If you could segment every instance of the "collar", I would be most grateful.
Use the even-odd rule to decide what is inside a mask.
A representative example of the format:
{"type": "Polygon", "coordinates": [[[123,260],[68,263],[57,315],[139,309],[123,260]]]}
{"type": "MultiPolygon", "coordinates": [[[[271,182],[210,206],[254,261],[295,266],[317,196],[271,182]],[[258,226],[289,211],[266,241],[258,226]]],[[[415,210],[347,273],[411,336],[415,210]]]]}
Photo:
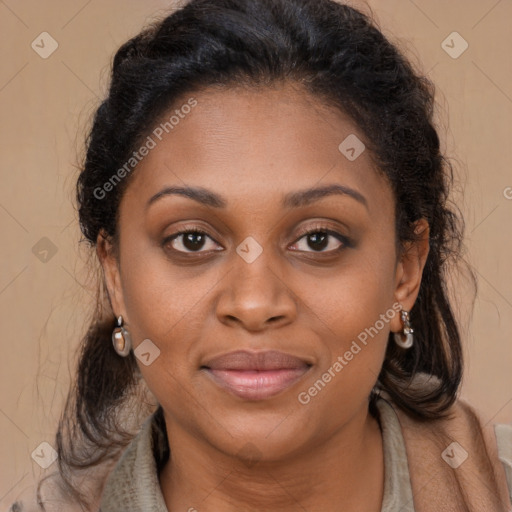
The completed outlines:
{"type": "Polygon", "coordinates": [[[163,410],[160,405],[153,414],[145,420],[139,432],[125,450],[108,478],[103,491],[99,512],[168,512],[161,490],[158,477],[160,469],[168,457],[168,446],[163,415],[163,410]]]}
{"type": "MultiPolygon", "coordinates": [[[[168,512],[160,487],[158,475],[169,456],[169,450],[162,407],[159,407],[152,415],[145,420],[140,431],[128,446],[109,476],[102,495],[101,512],[168,512]]],[[[411,486],[405,446],[398,418],[394,410],[385,398],[379,397],[376,402],[383,439],[385,474],[383,504],[380,512],[393,512],[397,510],[404,512],[414,512],[411,486]]]]}

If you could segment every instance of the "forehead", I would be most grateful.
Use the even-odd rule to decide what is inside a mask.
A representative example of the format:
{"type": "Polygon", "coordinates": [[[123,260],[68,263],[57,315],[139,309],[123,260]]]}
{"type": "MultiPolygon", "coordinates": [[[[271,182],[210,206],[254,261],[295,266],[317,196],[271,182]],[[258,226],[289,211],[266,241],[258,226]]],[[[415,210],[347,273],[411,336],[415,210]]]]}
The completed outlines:
{"type": "Polygon", "coordinates": [[[167,123],[167,131],[161,129],[150,134],[156,144],[136,167],[133,178],[126,192],[126,200],[133,204],[146,201],[164,187],[171,185],[195,185],[214,190],[229,200],[259,205],[263,199],[269,199],[293,190],[333,183],[338,183],[356,189],[368,198],[370,210],[377,212],[390,207],[392,200],[390,189],[376,168],[368,151],[364,151],[354,160],[347,158],[342,142],[348,140],[352,147],[365,137],[350,118],[337,109],[328,106],[296,86],[286,84],[277,87],[253,89],[212,87],[183,97],[158,120],[155,129],[172,119],[172,128],[167,123]],[[197,104],[191,109],[181,107],[192,99],[197,104]]]}

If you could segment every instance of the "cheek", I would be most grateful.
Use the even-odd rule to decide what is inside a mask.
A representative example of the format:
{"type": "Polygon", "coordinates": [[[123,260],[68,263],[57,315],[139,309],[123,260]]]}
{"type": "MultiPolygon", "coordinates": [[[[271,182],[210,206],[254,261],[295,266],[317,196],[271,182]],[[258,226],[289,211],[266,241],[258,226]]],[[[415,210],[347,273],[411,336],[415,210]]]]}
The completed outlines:
{"type": "Polygon", "coordinates": [[[160,400],[159,389],[178,397],[179,389],[189,380],[194,370],[193,364],[197,359],[197,341],[207,336],[209,310],[206,306],[209,299],[209,294],[214,293],[215,286],[222,278],[222,272],[215,269],[199,273],[172,265],[166,258],[161,249],[144,249],[139,245],[135,247],[126,247],[121,268],[124,301],[135,350],[145,340],[149,339],[157,348],[159,352],[158,358],[148,366],[138,363],[144,378],[151,390],[160,400]]]}
{"type": "Polygon", "coordinates": [[[138,240],[137,244],[127,243],[124,249],[121,273],[123,287],[123,295],[128,317],[133,329],[138,334],[137,338],[154,337],[155,342],[179,341],[192,323],[199,321],[203,303],[209,292],[221,276],[217,271],[208,271],[198,272],[196,267],[176,266],[169,261],[163,248],[151,243],[143,233],[137,233],[132,236],[132,240],[138,240]]]}
{"type": "Polygon", "coordinates": [[[370,393],[379,373],[383,362],[392,319],[398,314],[393,307],[394,263],[392,256],[386,257],[386,252],[382,251],[380,257],[369,256],[361,253],[351,262],[335,273],[320,286],[305,283],[302,295],[308,297],[307,304],[322,327],[322,339],[325,346],[324,353],[326,357],[322,359],[319,370],[311,381],[316,383],[319,378],[325,381],[332,382],[329,393],[323,393],[325,402],[346,403],[354,400],[354,406],[370,393]]]}
{"type": "Polygon", "coordinates": [[[147,265],[144,270],[142,278],[136,278],[136,273],[127,281],[126,288],[127,297],[125,302],[131,325],[134,350],[144,340],[149,339],[157,347],[158,356],[149,366],[143,365],[143,359],[137,360],[142,376],[150,390],[167,411],[187,411],[190,407],[190,383],[196,372],[197,350],[196,340],[208,335],[204,332],[207,322],[205,307],[205,298],[216,281],[212,279],[184,279],[171,273],[161,273],[147,265]]]}
{"type": "Polygon", "coordinates": [[[306,298],[307,304],[331,330],[343,339],[357,335],[363,330],[376,322],[379,318],[393,304],[394,290],[394,261],[392,253],[384,249],[372,251],[363,249],[352,253],[341,266],[329,272],[328,278],[318,280],[318,276],[301,279],[301,296],[306,298]]]}

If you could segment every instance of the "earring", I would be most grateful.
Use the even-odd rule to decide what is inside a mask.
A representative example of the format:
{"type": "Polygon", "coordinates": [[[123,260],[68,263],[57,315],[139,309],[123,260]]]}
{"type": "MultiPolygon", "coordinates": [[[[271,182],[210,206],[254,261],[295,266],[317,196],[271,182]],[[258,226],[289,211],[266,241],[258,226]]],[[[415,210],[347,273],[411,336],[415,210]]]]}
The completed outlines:
{"type": "Polygon", "coordinates": [[[128,356],[132,347],[132,343],[130,334],[128,330],[123,326],[123,317],[119,316],[117,319],[117,326],[114,330],[112,334],[112,340],[114,348],[119,355],[123,357],[128,356]]]}
{"type": "Polygon", "coordinates": [[[402,333],[395,333],[394,336],[395,343],[400,347],[406,349],[410,348],[413,344],[414,340],[412,334],[414,331],[411,326],[409,318],[409,314],[406,310],[401,310],[401,318],[404,325],[402,333]],[[405,335],[405,341],[402,337],[402,334],[405,335]]]}

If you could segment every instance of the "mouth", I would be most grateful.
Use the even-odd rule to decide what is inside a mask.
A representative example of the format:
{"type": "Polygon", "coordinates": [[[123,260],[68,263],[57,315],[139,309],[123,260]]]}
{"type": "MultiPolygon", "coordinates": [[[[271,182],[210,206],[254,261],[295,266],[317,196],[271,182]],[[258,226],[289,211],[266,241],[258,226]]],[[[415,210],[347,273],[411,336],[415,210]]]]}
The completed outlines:
{"type": "Polygon", "coordinates": [[[200,368],[212,379],[212,381],[222,389],[245,400],[263,400],[274,396],[291,387],[308,372],[313,364],[294,356],[276,351],[257,352],[237,351],[212,359],[200,368]]]}

